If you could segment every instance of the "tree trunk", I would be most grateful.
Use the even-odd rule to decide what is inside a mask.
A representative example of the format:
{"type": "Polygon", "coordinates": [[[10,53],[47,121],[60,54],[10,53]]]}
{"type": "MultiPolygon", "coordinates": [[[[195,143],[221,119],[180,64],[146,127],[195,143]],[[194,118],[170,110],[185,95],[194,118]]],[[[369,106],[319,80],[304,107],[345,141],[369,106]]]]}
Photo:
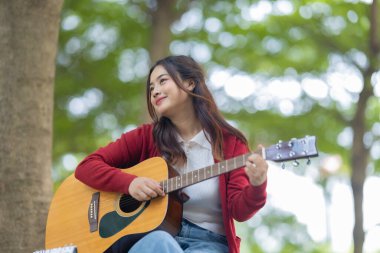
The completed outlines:
{"type": "Polygon", "coordinates": [[[351,178],[351,183],[354,200],[354,205],[355,221],[353,233],[354,247],[354,253],[362,253],[365,236],[363,228],[363,188],[366,177],[366,171],[368,163],[369,150],[365,146],[364,141],[364,135],[367,130],[365,124],[365,111],[369,97],[372,95],[372,90],[370,80],[370,75],[368,72],[365,77],[365,82],[363,90],[360,95],[355,116],[352,122],[352,128],[354,133],[351,160],[352,173],[351,178]]]}
{"type": "Polygon", "coordinates": [[[369,65],[367,69],[363,74],[364,82],[364,86],[359,98],[355,115],[352,122],[352,128],[354,133],[353,140],[353,144],[351,158],[351,165],[352,169],[351,182],[354,200],[355,223],[353,233],[354,249],[354,253],[362,253],[365,239],[365,233],[363,229],[363,190],[366,177],[366,171],[368,164],[369,150],[365,147],[364,140],[364,136],[368,127],[366,126],[365,113],[367,107],[368,101],[373,94],[373,87],[371,83],[371,77],[376,70],[378,65],[379,49],[380,49],[378,27],[378,7],[377,0],[374,0],[370,8],[370,25],[368,58],[369,60],[369,65]]]}
{"type": "Polygon", "coordinates": [[[177,18],[181,16],[182,12],[175,7],[177,0],[162,0],[157,2],[156,8],[151,11],[151,21],[152,25],[151,30],[152,31],[151,36],[149,54],[150,52],[150,58],[153,63],[165,56],[169,53],[169,48],[170,42],[172,38],[172,34],[170,28],[173,23],[177,18]]]}
{"type": "MultiPolygon", "coordinates": [[[[175,0],[161,0],[157,2],[157,6],[150,11],[151,21],[152,26],[151,29],[150,44],[149,53],[151,64],[153,64],[158,60],[166,56],[168,56],[170,43],[172,39],[172,34],[170,29],[173,22],[180,18],[183,13],[188,9],[188,4],[181,6],[176,6],[179,2],[175,0]]],[[[151,121],[150,116],[147,111],[146,112],[141,119],[141,122],[147,122],[151,121]]],[[[145,99],[145,87],[140,94],[143,94],[142,101],[146,100],[145,99]]]]}
{"type": "Polygon", "coordinates": [[[44,247],[44,239],[46,218],[52,192],[51,167],[53,99],[55,67],[55,60],[59,27],[60,11],[64,0],[0,0],[0,123],[0,228],[0,247],[2,252],[31,252],[44,247]]]}

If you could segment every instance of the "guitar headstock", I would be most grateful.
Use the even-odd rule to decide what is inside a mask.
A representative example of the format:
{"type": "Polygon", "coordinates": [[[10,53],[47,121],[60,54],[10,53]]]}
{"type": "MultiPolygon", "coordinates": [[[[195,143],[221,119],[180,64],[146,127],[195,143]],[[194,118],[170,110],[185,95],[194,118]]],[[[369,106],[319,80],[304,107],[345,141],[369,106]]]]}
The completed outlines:
{"type": "Polygon", "coordinates": [[[316,146],[316,136],[308,136],[298,139],[294,138],[288,141],[284,142],[280,141],[276,144],[269,147],[265,148],[265,153],[266,159],[276,162],[282,162],[300,159],[309,159],[310,157],[314,157],[318,156],[318,152],[316,146]]]}

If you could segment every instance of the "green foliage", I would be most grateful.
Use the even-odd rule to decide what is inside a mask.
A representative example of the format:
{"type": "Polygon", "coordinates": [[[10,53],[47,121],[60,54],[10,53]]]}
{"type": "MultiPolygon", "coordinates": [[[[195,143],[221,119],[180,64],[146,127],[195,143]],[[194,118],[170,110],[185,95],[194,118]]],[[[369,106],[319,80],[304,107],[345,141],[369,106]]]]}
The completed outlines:
{"type": "MultiPolygon", "coordinates": [[[[259,77],[263,82],[253,94],[241,100],[230,97],[224,88],[213,88],[213,92],[224,100],[223,112],[227,119],[235,123],[246,134],[253,150],[259,142],[266,145],[282,140],[314,134],[318,139],[318,148],[321,154],[340,154],[344,163],[339,173],[348,175],[350,147],[339,144],[338,137],[349,126],[354,114],[359,92],[344,89],[351,101],[346,106],[332,96],[333,86],[329,84],[327,98],[315,99],[302,88],[300,96],[296,99],[287,99],[295,109],[289,115],[278,109],[285,98],[273,98],[265,109],[259,109],[255,103],[260,97],[260,90],[265,89],[268,83],[279,78],[289,78],[300,83],[307,77],[318,78],[325,81],[331,68],[338,68],[341,62],[352,67],[364,81],[366,61],[371,59],[369,45],[369,5],[362,2],[333,0],[315,1],[298,0],[290,1],[213,1],[192,1],[189,10],[171,28],[172,34],[171,53],[176,54],[188,54],[197,59],[200,52],[198,45],[208,50],[209,56],[200,61],[209,73],[216,68],[228,69],[232,74],[241,73],[253,77],[259,77]],[[272,5],[270,12],[255,12],[252,7],[257,4],[272,5]],[[290,11],[279,12],[279,2],[290,4],[290,11]]],[[[145,80],[150,64],[148,49],[151,43],[151,11],[155,11],[158,1],[132,0],[110,0],[82,1],[66,0],[62,14],[62,21],[58,50],[55,89],[53,169],[57,184],[71,172],[63,162],[63,157],[69,153],[79,162],[85,155],[106,144],[128,128],[148,121],[145,98],[145,80]]],[[[329,252],[328,246],[313,244],[302,226],[293,217],[272,211],[263,224],[275,235],[279,225],[290,233],[296,231],[306,237],[296,241],[282,234],[282,252],[329,252]]],[[[371,97],[366,113],[366,123],[370,132],[376,122],[380,122],[380,103],[378,97],[371,97]]],[[[380,171],[380,159],[370,159],[373,174],[380,171]]],[[[252,252],[264,252],[259,242],[252,239],[252,252]]],[[[380,134],[372,130],[372,143],[380,140],[380,134]]],[[[183,0],[172,8],[183,8],[183,0]]],[[[380,60],[378,56],[375,60],[375,66],[380,66],[380,60]]]]}
{"type": "MultiPolygon", "coordinates": [[[[331,252],[331,250],[327,244],[314,242],[312,238],[308,234],[306,226],[301,224],[297,221],[295,216],[286,212],[279,210],[267,205],[247,224],[245,223],[238,223],[237,225],[239,234],[243,237],[243,242],[249,246],[248,252],[259,252],[299,253],[314,253],[331,252]]],[[[243,244],[243,249],[245,248],[243,244]]]]}

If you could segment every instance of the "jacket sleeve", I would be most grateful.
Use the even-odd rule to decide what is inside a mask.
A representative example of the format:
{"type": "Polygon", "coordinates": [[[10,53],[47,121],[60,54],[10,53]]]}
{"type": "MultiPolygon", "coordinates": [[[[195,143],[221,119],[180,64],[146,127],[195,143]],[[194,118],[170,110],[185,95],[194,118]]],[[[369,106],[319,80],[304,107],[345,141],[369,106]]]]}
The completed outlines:
{"type": "MultiPolygon", "coordinates": [[[[249,181],[248,177],[243,168],[237,169],[229,173],[229,178],[227,188],[228,207],[230,213],[234,219],[240,222],[245,221],[249,219],[258,211],[265,205],[267,193],[266,192],[267,180],[262,185],[256,186],[252,186],[249,181]]],[[[237,140],[234,147],[233,156],[236,156],[248,153],[249,151],[248,147],[238,140],[237,140]]]]}
{"type": "Polygon", "coordinates": [[[130,167],[136,164],[146,156],[151,141],[150,132],[144,127],[139,127],[139,128],[123,134],[120,138],[104,147],[100,148],[96,151],[85,158],[77,167],[75,173],[76,178],[87,185],[93,188],[104,191],[119,192],[128,194],[128,189],[131,182],[136,176],[124,172],[119,168],[125,168],[130,167]]]}

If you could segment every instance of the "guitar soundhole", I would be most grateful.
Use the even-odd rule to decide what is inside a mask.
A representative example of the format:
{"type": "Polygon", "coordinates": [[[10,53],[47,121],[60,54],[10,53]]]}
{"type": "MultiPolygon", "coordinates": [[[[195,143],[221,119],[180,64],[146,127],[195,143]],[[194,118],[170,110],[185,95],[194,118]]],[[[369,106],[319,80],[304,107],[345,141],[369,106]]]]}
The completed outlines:
{"type": "Polygon", "coordinates": [[[135,199],[129,195],[122,195],[120,199],[119,206],[121,211],[122,211],[126,213],[130,213],[136,210],[141,206],[142,202],[139,201],[135,199]]]}

